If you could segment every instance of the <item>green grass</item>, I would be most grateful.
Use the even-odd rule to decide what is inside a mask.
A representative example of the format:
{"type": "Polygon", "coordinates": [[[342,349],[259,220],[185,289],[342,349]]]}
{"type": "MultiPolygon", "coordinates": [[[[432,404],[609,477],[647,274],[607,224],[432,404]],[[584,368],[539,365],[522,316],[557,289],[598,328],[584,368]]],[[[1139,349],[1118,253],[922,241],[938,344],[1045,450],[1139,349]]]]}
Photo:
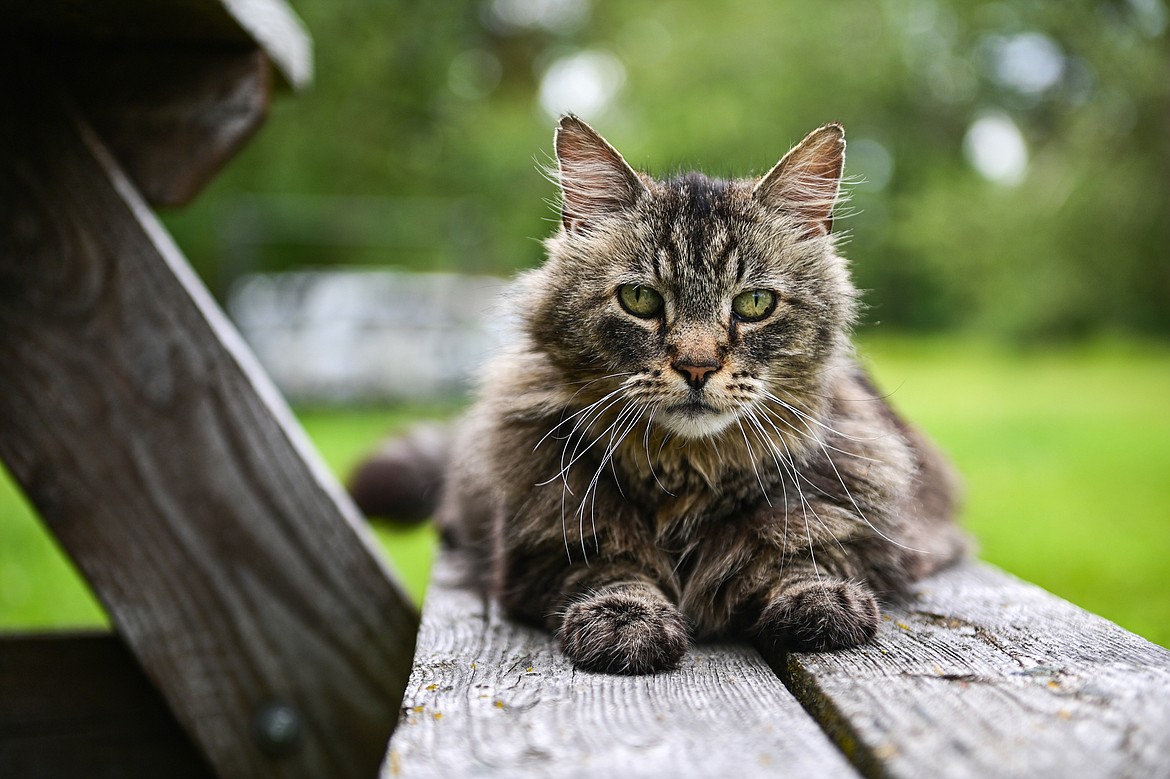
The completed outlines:
{"type": "Polygon", "coordinates": [[[1068,350],[1015,352],[941,340],[863,343],[861,350],[893,403],[929,432],[956,461],[968,487],[964,523],[978,539],[983,558],[1163,645],[1170,644],[1170,349],[1111,342],[1068,350]]]}
{"type": "MultiPolygon", "coordinates": [[[[33,630],[108,624],[104,614],[73,567],[47,533],[5,471],[0,468],[0,630],[11,629],[33,630]]],[[[422,416],[451,415],[451,408],[438,406],[431,408],[406,407],[393,409],[330,411],[303,410],[297,415],[326,462],[340,476],[348,472],[364,453],[388,433],[400,429],[422,416]]],[[[423,598],[437,537],[430,524],[405,529],[378,524],[373,529],[407,592],[418,602],[423,598]]]]}
{"type": "MultiPolygon", "coordinates": [[[[1019,352],[954,340],[866,339],[860,349],[894,404],[934,437],[955,459],[968,487],[964,522],[979,541],[982,557],[1161,644],[1170,646],[1170,395],[1170,351],[1168,347],[1119,342],[1056,350],[1019,352]]],[[[101,613],[10,484],[0,481],[0,628],[100,624],[101,613]]],[[[416,409],[385,410],[301,411],[300,418],[332,469],[344,474],[384,433],[423,413],[416,409]]],[[[418,599],[424,589],[435,539],[429,527],[399,530],[378,527],[378,535],[409,591],[418,599]]]]}
{"type": "MultiPolygon", "coordinates": [[[[417,419],[450,416],[454,408],[437,406],[370,410],[300,410],[298,417],[328,465],[341,479],[386,435],[399,431],[417,419]]],[[[431,523],[407,528],[377,522],[373,529],[405,588],[417,602],[421,603],[429,577],[431,562],[438,538],[431,523]]]]}

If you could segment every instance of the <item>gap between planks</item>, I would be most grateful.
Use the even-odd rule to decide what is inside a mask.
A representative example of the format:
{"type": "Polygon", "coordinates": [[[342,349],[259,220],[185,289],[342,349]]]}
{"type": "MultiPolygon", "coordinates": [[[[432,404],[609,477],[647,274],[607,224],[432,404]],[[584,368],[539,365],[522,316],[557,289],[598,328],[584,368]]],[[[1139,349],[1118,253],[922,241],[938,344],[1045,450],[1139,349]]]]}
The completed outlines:
{"type": "Polygon", "coordinates": [[[414,668],[403,703],[403,712],[382,770],[382,778],[488,775],[527,777],[775,776],[779,772],[793,775],[856,779],[856,773],[754,649],[730,643],[693,647],[677,671],[649,676],[619,676],[579,672],[558,652],[547,633],[510,621],[482,597],[460,586],[460,562],[454,553],[444,550],[437,561],[425,606],[414,668]]]}
{"type": "Polygon", "coordinates": [[[967,562],[919,584],[908,599],[887,609],[876,642],[837,653],[776,655],[768,658],[779,679],[750,647],[729,644],[693,648],[678,671],[649,677],[619,677],[577,672],[556,650],[548,634],[510,622],[480,596],[460,588],[458,555],[445,550],[437,563],[400,722],[382,770],[383,778],[472,774],[522,776],[747,776],[776,775],[857,776],[843,755],[869,777],[1170,777],[1170,652],[1035,587],[982,563],[967,562]]]}

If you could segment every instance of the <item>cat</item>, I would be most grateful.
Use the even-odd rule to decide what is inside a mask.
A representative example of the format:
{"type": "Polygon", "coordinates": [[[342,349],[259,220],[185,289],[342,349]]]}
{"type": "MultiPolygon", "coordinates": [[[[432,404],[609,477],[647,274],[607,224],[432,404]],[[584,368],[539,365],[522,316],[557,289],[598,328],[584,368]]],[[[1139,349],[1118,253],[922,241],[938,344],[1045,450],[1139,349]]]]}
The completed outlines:
{"type": "Polygon", "coordinates": [[[844,163],[844,130],[832,123],[813,131],[759,179],[720,180],[693,173],[660,180],[634,170],[600,134],[573,115],[558,123],[554,139],[562,223],[547,243],[545,264],[521,275],[509,300],[522,325],[517,344],[485,367],[477,399],[449,442],[437,449],[402,440],[361,466],[353,482],[355,499],[369,513],[390,513],[415,482],[437,493],[437,519],[446,537],[481,561],[484,584],[512,617],[547,626],[568,658],[583,670],[628,674],[654,673],[676,667],[693,639],[738,636],[791,651],[849,648],[874,638],[880,618],[879,601],[964,554],[967,542],[953,521],[958,479],[935,447],[898,417],[855,360],[850,339],[859,301],[832,229],[844,163]],[[445,469],[442,479],[418,477],[421,462],[431,471],[445,469]]]}

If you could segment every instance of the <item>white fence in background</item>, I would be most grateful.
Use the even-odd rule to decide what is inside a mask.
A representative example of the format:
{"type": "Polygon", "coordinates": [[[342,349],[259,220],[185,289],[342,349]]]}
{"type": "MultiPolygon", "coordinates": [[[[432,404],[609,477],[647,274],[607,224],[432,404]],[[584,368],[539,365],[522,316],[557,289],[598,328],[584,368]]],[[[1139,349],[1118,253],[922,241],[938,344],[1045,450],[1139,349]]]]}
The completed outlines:
{"type": "Polygon", "coordinates": [[[228,310],[243,335],[281,391],[294,403],[331,403],[434,399],[466,392],[480,364],[505,341],[512,325],[503,318],[499,299],[509,282],[496,277],[354,269],[249,275],[236,282],[229,295],[228,310]]]}

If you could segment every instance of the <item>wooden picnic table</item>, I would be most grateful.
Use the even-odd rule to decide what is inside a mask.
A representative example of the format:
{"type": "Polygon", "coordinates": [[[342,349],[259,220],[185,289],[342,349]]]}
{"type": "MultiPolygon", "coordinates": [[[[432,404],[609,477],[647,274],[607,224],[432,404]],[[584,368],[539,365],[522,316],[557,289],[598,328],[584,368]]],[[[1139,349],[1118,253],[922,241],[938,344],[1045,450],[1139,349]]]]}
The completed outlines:
{"type": "Polygon", "coordinates": [[[736,642],[694,647],[676,671],[642,678],[579,673],[556,651],[548,634],[510,622],[484,597],[458,586],[458,555],[444,551],[436,566],[411,667],[418,617],[376,552],[362,519],[316,457],[287,408],[147,205],[185,203],[242,146],[262,121],[273,89],[303,86],[312,72],[308,38],[281,0],[106,0],[98,2],[0,0],[0,61],[8,78],[0,102],[0,456],[105,606],[114,634],[0,636],[0,776],[332,777],[465,776],[1170,777],[1170,652],[985,564],[970,562],[919,584],[913,598],[890,608],[874,643],[838,653],[765,656],[736,642]]]}
{"type": "Polygon", "coordinates": [[[312,73],[308,35],[282,0],[103,0],[99,2],[0,0],[0,62],[6,87],[0,97],[0,457],[109,613],[115,634],[92,636],[10,636],[0,639],[0,777],[85,776],[357,777],[374,775],[397,716],[417,628],[417,613],[385,566],[360,515],[320,462],[282,400],[147,204],[181,205],[192,197],[262,124],[273,90],[306,85],[312,73]]]}
{"type": "Polygon", "coordinates": [[[446,552],[439,561],[426,599],[414,667],[382,772],[383,779],[394,777],[845,777],[1082,779],[1170,777],[1170,652],[985,563],[970,561],[917,584],[912,597],[887,610],[875,642],[842,652],[764,656],[749,645],[730,643],[694,646],[676,671],[650,676],[616,676],[576,671],[542,631],[511,622],[492,603],[459,586],[461,563],[458,553],[446,552]]]}

